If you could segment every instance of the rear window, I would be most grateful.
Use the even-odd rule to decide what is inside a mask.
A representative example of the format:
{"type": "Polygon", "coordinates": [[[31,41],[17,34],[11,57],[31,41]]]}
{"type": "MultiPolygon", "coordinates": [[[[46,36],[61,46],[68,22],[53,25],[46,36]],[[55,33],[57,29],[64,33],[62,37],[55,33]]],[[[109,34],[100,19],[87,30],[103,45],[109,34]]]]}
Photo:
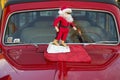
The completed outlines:
{"type": "MultiPolygon", "coordinates": [[[[53,24],[54,19],[58,16],[58,10],[40,10],[38,11],[31,11],[19,12],[12,14],[9,18],[7,23],[5,32],[4,37],[4,41],[3,39],[4,44],[8,45],[13,44],[27,44],[31,43],[40,44],[47,44],[51,42],[52,42],[56,35],[56,33],[53,24]]],[[[118,38],[116,24],[114,18],[114,17],[111,13],[100,11],[81,10],[80,10],[73,10],[72,16],[74,17],[74,22],[77,28],[81,30],[82,31],[82,35],[81,36],[70,27],[70,31],[67,38],[66,43],[72,43],[76,44],[83,43],[88,43],[105,44],[117,44],[118,42],[118,38]]]]}

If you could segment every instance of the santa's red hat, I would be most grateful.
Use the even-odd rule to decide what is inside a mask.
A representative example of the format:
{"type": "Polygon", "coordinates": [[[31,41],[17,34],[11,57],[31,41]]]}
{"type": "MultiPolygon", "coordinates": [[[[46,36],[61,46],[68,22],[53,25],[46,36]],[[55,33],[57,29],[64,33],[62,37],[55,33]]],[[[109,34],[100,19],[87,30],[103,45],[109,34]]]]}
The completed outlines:
{"type": "Polygon", "coordinates": [[[72,13],[72,9],[68,8],[65,6],[64,6],[60,8],[58,12],[59,14],[63,14],[67,12],[68,13],[72,13]]]}

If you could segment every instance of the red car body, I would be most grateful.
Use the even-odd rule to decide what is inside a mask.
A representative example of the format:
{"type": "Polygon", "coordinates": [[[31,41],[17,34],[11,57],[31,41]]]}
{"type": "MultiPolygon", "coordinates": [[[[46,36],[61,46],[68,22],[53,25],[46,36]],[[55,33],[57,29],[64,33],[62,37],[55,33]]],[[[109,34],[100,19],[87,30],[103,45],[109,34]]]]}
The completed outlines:
{"type": "Polygon", "coordinates": [[[8,0],[7,4],[3,10],[1,23],[0,40],[0,46],[1,50],[0,57],[0,80],[120,80],[120,53],[119,35],[120,31],[120,11],[117,5],[118,4],[115,4],[114,0],[110,0],[114,2],[112,2],[106,1],[108,0],[103,0],[103,2],[98,0],[71,0],[52,0],[40,1],[35,0],[35,1],[30,0],[25,1],[21,0],[8,0]],[[13,14],[17,12],[27,11],[49,9],[55,9],[65,5],[70,6],[70,8],[76,9],[80,9],[84,10],[84,9],[97,11],[102,10],[113,14],[114,16],[117,28],[118,41],[117,44],[112,45],[90,44],[70,44],[71,46],[74,45],[79,45],[83,46],[92,59],[90,63],[78,62],[68,62],[50,61],[45,59],[44,56],[44,52],[49,44],[39,44],[37,48],[33,45],[27,45],[29,44],[23,45],[5,45],[4,42],[4,36],[6,27],[5,27],[8,22],[8,18],[13,14]]]}

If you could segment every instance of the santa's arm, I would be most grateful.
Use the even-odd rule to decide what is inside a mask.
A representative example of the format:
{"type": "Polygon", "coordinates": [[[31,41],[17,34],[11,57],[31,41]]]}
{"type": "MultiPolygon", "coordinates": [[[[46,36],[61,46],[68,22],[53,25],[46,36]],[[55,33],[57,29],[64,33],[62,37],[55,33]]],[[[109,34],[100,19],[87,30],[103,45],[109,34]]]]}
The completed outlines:
{"type": "Polygon", "coordinates": [[[76,28],[74,24],[75,23],[71,23],[72,26],[75,31],[77,31],[81,36],[81,30],[76,28]]]}
{"type": "Polygon", "coordinates": [[[57,27],[59,27],[60,17],[57,17],[54,21],[53,25],[55,28],[56,32],[59,32],[59,28],[57,27]]]}

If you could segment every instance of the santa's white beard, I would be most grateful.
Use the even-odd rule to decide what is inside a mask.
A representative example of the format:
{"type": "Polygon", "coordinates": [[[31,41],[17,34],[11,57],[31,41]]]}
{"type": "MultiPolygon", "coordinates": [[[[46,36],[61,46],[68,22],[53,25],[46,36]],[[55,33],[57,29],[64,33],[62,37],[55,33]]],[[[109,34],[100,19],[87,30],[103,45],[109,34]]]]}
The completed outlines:
{"type": "Polygon", "coordinates": [[[64,14],[60,16],[64,17],[68,22],[73,22],[73,18],[71,14],[64,15],[64,14]]]}
{"type": "Polygon", "coordinates": [[[69,22],[73,22],[73,20],[72,16],[68,14],[69,15],[66,15],[65,19],[69,22]]]}

